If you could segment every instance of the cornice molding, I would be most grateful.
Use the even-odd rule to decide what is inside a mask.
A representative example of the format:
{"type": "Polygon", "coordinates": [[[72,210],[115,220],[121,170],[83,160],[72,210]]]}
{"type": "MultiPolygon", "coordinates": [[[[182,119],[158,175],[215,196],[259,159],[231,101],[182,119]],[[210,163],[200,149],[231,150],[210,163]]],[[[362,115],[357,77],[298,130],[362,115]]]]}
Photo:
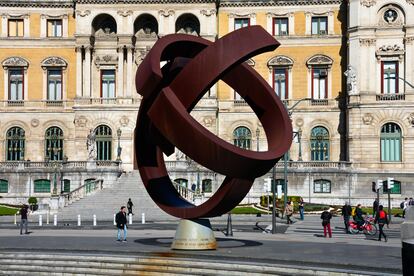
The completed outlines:
{"type": "Polygon", "coordinates": [[[215,3],[215,0],[76,0],[77,5],[78,4],[164,4],[175,3],[182,4],[201,3],[215,3]]]}
{"type": "Polygon", "coordinates": [[[66,8],[73,8],[74,6],[74,1],[60,0],[44,0],[40,1],[26,0],[16,0],[10,1],[0,0],[0,6],[7,7],[45,7],[66,8]]]}
{"type": "MultiPolygon", "coordinates": [[[[310,0],[300,0],[294,1],[296,0],[279,1],[275,0],[253,1],[244,1],[241,0],[237,1],[221,1],[220,3],[220,7],[235,7],[268,6],[297,6],[314,5],[312,6],[319,5],[325,5],[340,4],[344,1],[340,0],[318,0],[314,1],[310,0]]],[[[414,0],[407,0],[410,1],[414,1],[414,0]]]]}

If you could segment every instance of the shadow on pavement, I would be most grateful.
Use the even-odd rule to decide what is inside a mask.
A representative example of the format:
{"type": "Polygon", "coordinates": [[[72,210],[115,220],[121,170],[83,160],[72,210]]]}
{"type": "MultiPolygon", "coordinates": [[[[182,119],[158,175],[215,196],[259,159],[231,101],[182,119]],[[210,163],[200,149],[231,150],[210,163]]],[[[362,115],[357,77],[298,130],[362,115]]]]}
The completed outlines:
{"type": "MultiPolygon", "coordinates": [[[[262,246],[263,244],[264,243],[248,240],[233,239],[221,238],[216,238],[218,245],[219,248],[236,248],[251,247],[262,246]]],[[[170,248],[173,240],[172,238],[146,238],[144,239],[137,239],[133,241],[136,243],[141,243],[139,244],[147,245],[163,247],[170,248]]]]}

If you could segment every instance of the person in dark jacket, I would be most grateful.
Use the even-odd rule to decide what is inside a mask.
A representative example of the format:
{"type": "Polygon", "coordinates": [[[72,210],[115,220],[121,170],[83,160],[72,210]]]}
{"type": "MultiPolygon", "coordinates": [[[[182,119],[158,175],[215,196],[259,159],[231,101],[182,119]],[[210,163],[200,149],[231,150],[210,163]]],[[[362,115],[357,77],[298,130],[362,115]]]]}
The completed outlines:
{"type": "Polygon", "coordinates": [[[324,228],[324,233],[325,239],[327,236],[327,231],[329,235],[329,238],[332,238],[332,233],[330,225],[330,221],[332,217],[332,215],[328,210],[328,208],[324,208],[326,209],[321,213],[322,224],[324,228]]]}
{"type": "Polygon", "coordinates": [[[28,220],[27,216],[29,211],[28,210],[28,206],[25,204],[19,211],[21,216],[20,231],[20,235],[24,234],[23,233],[23,225],[25,228],[25,234],[29,234],[28,229],[28,220]]]}
{"type": "Polygon", "coordinates": [[[377,199],[375,199],[373,203],[373,216],[375,217],[377,212],[378,212],[379,203],[377,199]]]}
{"type": "Polygon", "coordinates": [[[387,227],[389,224],[388,217],[386,212],[383,210],[383,206],[381,205],[379,205],[378,211],[375,218],[375,223],[378,223],[379,227],[379,236],[378,241],[381,241],[381,237],[384,236],[385,242],[387,242],[387,237],[383,231],[384,224],[387,224],[387,227]]]}
{"type": "Polygon", "coordinates": [[[299,207],[300,219],[303,220],[304,220],[304,201],[302,197],[301,196],[299,203],[299,207]]]}
{"type": "Polygon", "coordinates": [[[120,210],[121,211],[117,213],[116,218],[115,218],[118,230],[117,235],[117,241],[121,241],[121,231],[123,231],[123,239],[122,241],[125,242],[127,241],[127,223],[126,210],[125,206],[122,206],[120,210]]]}
{"type": "Polygon", "coordinates": [[[347,203],[349,202],[345,202],[345,204],[342,208],[342,214],[344,222],[345,227],[345,231],[347,234],[350,233],[348,228],[349,226],[349,220],[351,216],[352,211],[352,207],[347,203]]]}
{"type": "Polygon", "coordinates": [[[363,212],[361,208],[361,204],[358,204],[356,208],[355,222],[357,223],[359,229],[361,229],[361,228],[365,221],[363,215],[366,213],[364,212],[363,212]]]}
{"type": "Polygon", "coordinates": [[[127,203],[128,212],[128,216],[129,214],[133,214],[132,209],[133,205],[134,205],[131,200],[131,199],[130,197],[127,203]]]}

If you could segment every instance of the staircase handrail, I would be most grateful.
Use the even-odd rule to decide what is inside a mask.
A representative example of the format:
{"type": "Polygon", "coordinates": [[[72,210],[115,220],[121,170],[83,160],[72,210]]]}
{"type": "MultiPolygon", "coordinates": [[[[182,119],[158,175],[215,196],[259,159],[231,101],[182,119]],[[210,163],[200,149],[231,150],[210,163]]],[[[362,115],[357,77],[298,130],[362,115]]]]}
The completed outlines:
{"type": "Polygon", "coordinates": [[[172,181],[173,185],[177,191],[182,197],[191,202],[194,202],[194,196],[195,194],[193,190],[189,189],[186,187],[174,181],[172,181]]]}
{"type": "Polygon", "coordinates": [[[75,201],[79,200],[87,195],[85,186],[86,187],[87,185],[91,185],[92,182],[94,186],[92,190],[94,191],[99,189],[100,190],[104,189],[103,188],[103,182],[101,179],[97,179],[87,183],[85,183],[77,188],[69,192],[63,193],[60,196],[64,198],[65,202],[64,206],[66,206],[70,204],[75,201]]]}

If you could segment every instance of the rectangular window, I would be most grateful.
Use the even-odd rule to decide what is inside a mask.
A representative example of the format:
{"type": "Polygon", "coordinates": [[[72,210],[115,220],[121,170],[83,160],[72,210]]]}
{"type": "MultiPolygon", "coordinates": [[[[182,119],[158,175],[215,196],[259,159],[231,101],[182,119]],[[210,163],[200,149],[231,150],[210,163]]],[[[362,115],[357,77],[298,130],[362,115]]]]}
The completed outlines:
{"type": "Polygon", "coordinates": [[[70,191],[70,180],[66,179],[64,180],[63,181],[64,185],[63,188],[63,192],[65,193],[69,193],[70,191]]]}
{"type": "Polygon", "coordinates": [[[62,37],[62,20],[60,19],[50,19],[48,20],[47,21],[47,36],[50,37],[62,37]]]}
{"type": "Polygon", "coordinates": [[[47,81],[48,85],[47,96],[47,100],[52,101],[61,101],[62,99],[62,69],[52,69],[47,71],[47,81]]]}
{"type": "Polygon", "coordinates": [[[8,181],[6,180],[1,180],[0,178],[0,193],[8,193],[8,181]]]}
{"type": "Polygon", "coordinates": [[[10,69],[9,72],[9,100],[12,101],[22,101],[24,98],[23,89],[24,69],[20,68],[16,68],[18,69],[10,69]]]}
{"type": "Polygon", "coordinates": [[[273,71],[273,86],[274,90],[279,97],[283,100],[288,99],[288,69],[286,68],[274,68],[273,71]]]}
{"type": "Polygon", "coordinates": [[[321,180],[317,180],[315,181],[314,182],[314,193],[331,193],[331,185],[330,181],[321,180]]]}
{"type": "Polygon", "coordinates": [[[101,73],[101,97],[104,98],[115,98],[115,70],[102,70],[101,73]]]}
{"type": "Polygon", "coordinates": [[[312,17],[312,21],[311,31],[312,35],[326,35],[328,34],[328,30],[327,26],[328,18],[326,17],[312,17]]]}
{"type": "Polygon", "coordinates": [[[398,73],[398,62],[396,61],[385,61],[383,62],[382,63],[382,69],[381,67],[382,75],[382,94],[394,94],[398,93],[398,82],[399,78],[398,73]]]}
{"type": "Polygon", "coordinates": [[[288,18],[273,18],[273,35],[280,36],[287,36],[288,34],[288,18]]]}
{"type": "Polygon", "coordinates": [[[50,181],[48,180],[35,180],[34,183],[34,192],[37,193],[50,193],[51,189],[50,181]]]}
{"type": "Polygon", "coordinates": [[[327,81],[328,73],[326,68],[312,68],[312,98],[315,99],[326,99],[327,97],[327,89],[328,91],[327,85],[327,81]]]}
{"type": "Polygon", "coordinates": [[[11,37],[23,37],[24,35],[24,23],[23,19],[9,19],[8,22],[8,36],[11,37]]]}
{"type": "Polygon", "coordinates": [[[235,30],[245,27],[250,26],[250,19],[248,18],[236,18],[234,21],[234,30],[235,30]]]}

